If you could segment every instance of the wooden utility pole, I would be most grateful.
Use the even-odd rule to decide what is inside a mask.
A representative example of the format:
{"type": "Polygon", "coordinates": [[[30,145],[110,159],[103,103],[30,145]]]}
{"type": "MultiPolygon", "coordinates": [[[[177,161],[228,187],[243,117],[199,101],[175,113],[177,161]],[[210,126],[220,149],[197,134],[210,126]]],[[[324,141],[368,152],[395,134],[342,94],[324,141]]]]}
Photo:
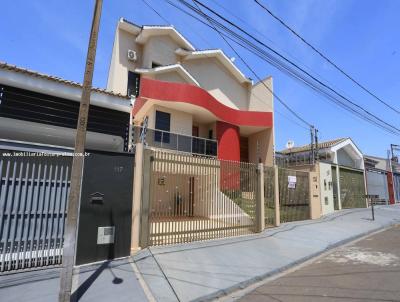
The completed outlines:
{"type": "Polygon", "coordinates": [[[310,126],[310,135],[311,139],[310,152],[310,164],[314,164],[315,160],[315,156],[314,141],[314,126],[310,126]]]}
{"type": "Polygon", "coordinates": [[[85,145],[91,91],[96,51],[99,28],[102,5],[102,0],[96,0],[92,23],[87,55],[81,100],[77,125],[75,143],[75,147],[71,175],[71,182],[66,223],[65,230],[62,260],[62,269],[60,275],[60,283],[59,302],[70,302],[72,290],[73,270],[75,263],[75,257],[80,200],[81,187],[83,172],[85,145]]]}

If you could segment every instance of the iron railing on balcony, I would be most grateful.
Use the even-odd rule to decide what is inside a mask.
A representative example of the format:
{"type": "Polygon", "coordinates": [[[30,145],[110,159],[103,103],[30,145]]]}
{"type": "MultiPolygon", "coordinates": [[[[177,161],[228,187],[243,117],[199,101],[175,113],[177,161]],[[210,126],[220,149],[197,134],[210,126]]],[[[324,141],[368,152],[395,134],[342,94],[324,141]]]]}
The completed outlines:
{"type": "Polygon", "coordinates": [[[176,151],[207,156],[216,157],[217,155],[218,144],[216,140],[209,139],[179,134],[161,130],[148,128],[144,129],[143,127],[135,126],[132,132],[133,140],[133,144],[140,142],[141,137],[144,136],[144,141],[147,146],[152,147],[176,151]]]}

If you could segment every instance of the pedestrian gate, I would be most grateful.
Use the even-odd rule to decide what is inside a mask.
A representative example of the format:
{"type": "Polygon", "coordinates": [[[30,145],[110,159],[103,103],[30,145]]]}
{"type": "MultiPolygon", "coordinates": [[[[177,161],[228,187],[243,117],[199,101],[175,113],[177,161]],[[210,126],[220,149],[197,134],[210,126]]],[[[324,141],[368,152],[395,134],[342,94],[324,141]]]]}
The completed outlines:
{"type": "Polygon", "coordinates": [[[281,222],[286,222],[310,219],[310,209],[309,176],[309,172],[299,171],[281,168],[279,168],[279,179],[280,213],[280,218],[281,222]],[[294,179],[291,185],[289,181],[289,178],[294,179]]]}

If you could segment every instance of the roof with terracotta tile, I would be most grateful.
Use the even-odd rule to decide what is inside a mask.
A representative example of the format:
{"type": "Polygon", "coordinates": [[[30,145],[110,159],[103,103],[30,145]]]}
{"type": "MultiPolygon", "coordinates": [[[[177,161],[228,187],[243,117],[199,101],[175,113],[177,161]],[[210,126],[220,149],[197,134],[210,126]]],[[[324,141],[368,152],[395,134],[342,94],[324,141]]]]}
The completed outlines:
{"type": "MultiPolygon", "coordinates": [[[[336,139],[322,142],[319,142],[318,145],[319,149],[322,149],[329,148],[343,142],[350,138],[340,138],[336,139]]],[[[304,145],[302,146],[296,147],[289,149],[285,149],[281,151],[279,152],[283,154],[296,153],[309,151],[311,150],[311,146],[309,143],[308,145],[304,145]]]]}
{"type": "MultiPolygon", "coordinates": [[[[55,76],[49,75],[35,71],[9,64],[5,62],[0,61],[0,69],[7,70],[28,75],[60,83],[68,85],[75,87],[82,88],[82,84],[78,82],[73,81],[60,78],[55,76]]],[[[92,91],[122,98],[129,99],[127,95],[124,95],[110,91],[109,91],[105,89],[93,87],[92,91]]]]}

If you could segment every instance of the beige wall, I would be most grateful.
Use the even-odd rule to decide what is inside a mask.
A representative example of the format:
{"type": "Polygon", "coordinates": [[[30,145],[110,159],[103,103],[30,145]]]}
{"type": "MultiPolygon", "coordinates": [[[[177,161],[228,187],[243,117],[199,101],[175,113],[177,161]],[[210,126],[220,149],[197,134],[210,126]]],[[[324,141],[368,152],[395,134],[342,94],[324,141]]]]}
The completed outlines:
{"type": "MultiPolygon", "coordinates": [[[[273,101],[271,94],[267,92],[264,86],[260,82],[252,87],[250,83],[240,83],[236,77],[215,57],[205,57],[207,58],[192,59],[181,62],[182,66],[197,80],[202,88],[206,90],[222,103],[232,108],[243,110],[264,111],[272,111],[273,101]]],[[[140,45],[135,42],[136,35],[118,27],[115,36],[113,50],[108,79],[107,89],[123,94],[127,93],[127,78],[128,70],[134,71],[137,68],[151,68],[152,61],[162,65],[167,65],[179,63],[182,58],[175,54],[175,50],[180,47],[169,35],[150,37],[145,45],[140,45]],[[130,48],[138,53],[138,61],[134,62],[127,60],[127,52],[130,48]]],[[[187,82],[184,78],[175,72],[158,75],[154,78],[162,81],[183,82],[187,82]]],[[[272,79],[269,77],[263,81],[272,89],[272,79]]]]}
{"type": "Polygon", "coordinates": [[[242,84],[215,58],[201,58],[184,61],[182,64],[187,71],[197,80],[202,88],[206,90],[220,102],[232,108],[246,110],[248,109],[248,91],[247,84],[242,84]]]}
{"type": "Polygon", "coordinates": [[[176,64],[178,60],[178,58],[175,53],[175,50],[180,46],[175,42],[170,37],[165,35],[166,36],[158,36],[150,37],[147,42],[143,47],[143,56],[142,61],[141,68],[152,68],[152,62],[163,65],[167,65],[176,64]]]}
{"type": "Polygon", "coordinates": [[[273,112],[273,96],[271,92],[263,85],[263,83],[273,91],[273,84],[272,77],[268,77],[261,82],[256,83],[252,88],[250,92],[249,102],[249,106],[248,110],[252,111],[273,112]]]}
{"type": "Polygon", "coordinates": [[[310,218],[313,219],[317,219],[321,217],[321,204],[320,199],[319,172],[310,172],[309,177],[310,183],[309,181],[310,189],[310,218]]]}
{"type": "Polygon", "coordinates": [[[126,95],[127,91],[127,80],[128,70],[133,70],[142,64],[142,47],[135,42],[135,37],[133,34],[121,29],[117,29],[114,42],[112,57],[109,72],[108,78],[107,89],[119,93],[126,95]],[[129,49],[137,51],[138,57],[138,61],[136,62],[129,61],[127,58],[127,53],[129,49]]]}
{"type": "Polygon", "coordinates": [[[258,163],[260,157],[262,163],[268,166],[273,166],[273,129],[265,129],[248,137],[248,142],[249,150],[248,148],[249,156],[249,162],[258,163]]]}
{"type": "Polygon", "coordinates": [[[192,127],[193,119],[192,115],[181,111],[174,110],[164,107],[157,105],[153,105],[148,111],[146,115],[148,116],[148,127],[151,129],[155,129],[155,114],[157,110],[160,111],[166,112],[171,114],[171,119],[170,132],[192,136],[192,127]]]}
{"type": "Polygon", "coordinates": [[[159,74],[154,75],[154,79],[162,81],[172,82],[181,83],[187,83],[186,79],[185,79],[181,76],[175,71],[173,72],[171,72],[159,74]]]}

